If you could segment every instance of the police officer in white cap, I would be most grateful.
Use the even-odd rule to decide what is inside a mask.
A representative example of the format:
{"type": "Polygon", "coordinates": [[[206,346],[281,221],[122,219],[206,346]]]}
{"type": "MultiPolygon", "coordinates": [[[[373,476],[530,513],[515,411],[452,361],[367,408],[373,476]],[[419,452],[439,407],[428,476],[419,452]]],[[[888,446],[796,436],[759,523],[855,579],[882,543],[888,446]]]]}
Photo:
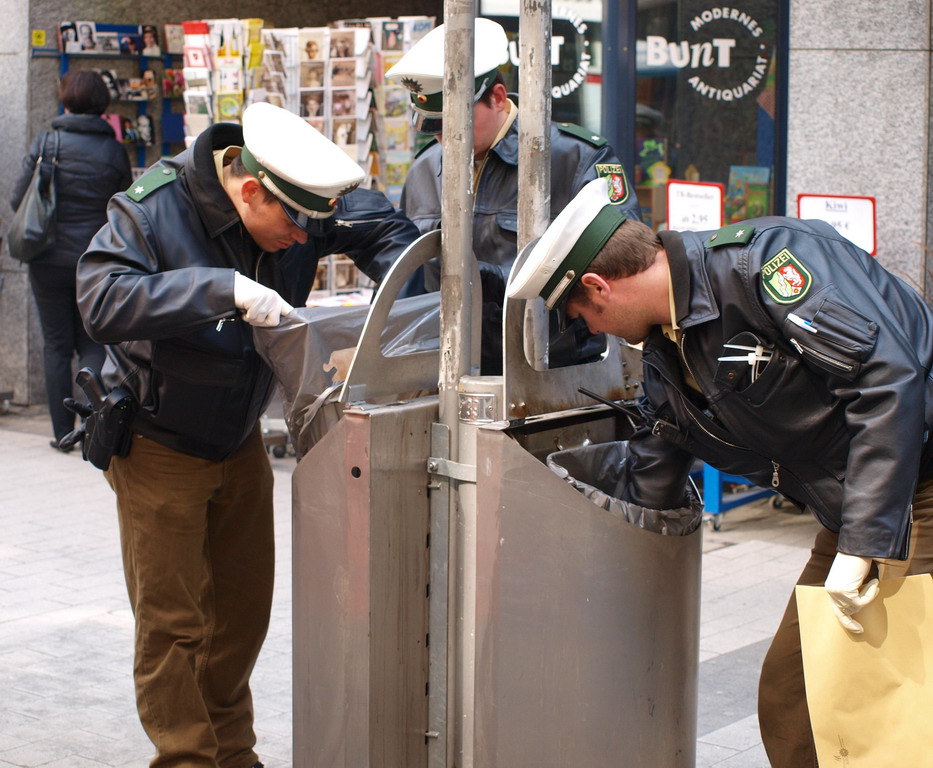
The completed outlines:
{"type": "MultiPolygon", "coordinates": [[[[474,207],[473,248],[479,262],[483,286],[484,309],[482,364],[483,373],[502,373],[501,312],[505,282],[517,253],[518,147],[519,108],[516,94],[508,94],[499,67],[508,62],[508,39],[500,24],[480,17],[475,21],[474,146],[474,207]]],[[[587,182],[599,176],[613,181],[613,204],[632,218],[640,218],[638,202],[619,160],[604,138],[571,123],[552,123],[550,132],[551,150],[551,217],[555,217],[587,182]]],[[[386,75],[388,80],[409,87],[414,124],[423,133],[441,134],[443,127],[444,25],[424,36],[386,75]]],[[[441,227],[441,203],[442,167],[440,143],[434,143],[423,150],[413,163],[406,178],[400,206],[423,233],[441,227]]],[[[586,339],[586,330],[579,324],[562,335],[554,325],[550,341],[550,364],[554,367],[588,359],[602,350],[602,340],[586,339]]],[[[422,290],[438,290],[438,270],[427,268],[423,274],[422,290]]],[[[416,293],[420,286],[412,285],[409,290],[416,293]]]]}
{"type": "MultiPolygon", "coordinates": [[[[386,78],[409,88],[412,111],[412,123],[419,133],[430,135],[442,134],[445,27],[441,24],[422,37],[402,59],[387,71],[386,78]]],[[[473,102],[477,102],[490,87],[500,78],[498,68],[508,62],[508,39],[502,26],[490,19],[476,18],[474,29],[475,42],[473,102]]],[[[488,146],[474,146],[476,153],[486,152],[488,146]]]]}
{"type": "Polygon", "coordinates": [[[120,386],[137,402],[124,443],[116,440],[106,476],[117,495],[126,580],[136,622],[135,679],[140,720],[156,748],[153,765],[258,766],[249,679],[268,626],[274,569],[272,475],[258,423],[273,391],[272,373],[255,351],[251,325],[273,325],[308,295],[320,256],[346,252],[376,281],[418,232],[380,193],[358,188],[365,174],[345,153],[298,116],[263,102],[246,108],[242,125],[217,123],[199,135],[191,147],[175,158],[162,160],[110,203],[107,221],[78,263],[78,302],[91,338],[110,345],[111,359],[103,373],[105,391],[120,386]]]}
{"type": "MultiPolygon", "coordinates": [[[[827,601],[845,632],[859,634],[868,618],[859,612],[879,594],[877,578],[933,572],[933,462],[933,396],[929,376],[933,363],[933,311],[921,295],[824,222],[771,216],[738,223],[711,232],[654,232],[642,223],[623,219],[608,202],[606,186],[595,180],[576,197],[534,246],[507,291],[512,298],[543,298],[550,308],[565,304],[568,316],[579,316],[592,328],[643,344],[644,398],[639,408],[645,422],[630,440],[630,471],[623,499],[659,510],[678,506],[695,457],[762,487],[774,488],[801,509],[809,509],[821,524],[799,584],[825,586],[827,601]]],[[[757,708],[762,738],[772,768],[817,765],[803,674],[796,603],[793,594],[762,667],[757,708]]]]}

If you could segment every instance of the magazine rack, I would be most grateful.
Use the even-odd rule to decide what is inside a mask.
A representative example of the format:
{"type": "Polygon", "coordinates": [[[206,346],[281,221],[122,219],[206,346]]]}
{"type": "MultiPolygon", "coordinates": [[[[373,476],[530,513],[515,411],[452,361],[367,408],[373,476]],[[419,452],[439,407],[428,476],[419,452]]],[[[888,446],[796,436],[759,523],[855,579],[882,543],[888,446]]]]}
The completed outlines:
{"type": "MultiPolygon", "coordinates": [[[[161,70],[174,68],[181,58],[179,54],[164,54],[158,57],[140,55],[109,53],[90,53],[70,54],[51,48],[32,48],[31,53],[32,58],[56,58],[60,60],[59,77],[63,76],[71,69],[74,59],[88,60],[131,61],[138,62],[138,73],[153,69],[150,65],[154,59],[162,64],[161,70]]],[[[154,100],[134,100],[120,99],[113,102],[119,105],[136,105],[135,116],[148,115],[158,117],[162,121],[167,114],[172,114],[172,103],[174,99],[162,97],[154,100]],[[154,101],[161,104],[161,109],[153,115],[149,110],[149,105],[154,101]]],[[[177,142],[164,141],[160,142],[153,141],[152,148],[160,148],[160,156],[167,156],[175,153],[173,149],[180,151],[181,145],[177,142]]],[[[150,147],[137,145],[135,158],[131,157],[137,167],[144,168],[151,164],[147,158],[147,151],[150,147]]],[[[161,89],[161,77],[157,77],[157,82],[161,89]]],[[[161,76],[161,71],[155,73],[161,76]]]]}

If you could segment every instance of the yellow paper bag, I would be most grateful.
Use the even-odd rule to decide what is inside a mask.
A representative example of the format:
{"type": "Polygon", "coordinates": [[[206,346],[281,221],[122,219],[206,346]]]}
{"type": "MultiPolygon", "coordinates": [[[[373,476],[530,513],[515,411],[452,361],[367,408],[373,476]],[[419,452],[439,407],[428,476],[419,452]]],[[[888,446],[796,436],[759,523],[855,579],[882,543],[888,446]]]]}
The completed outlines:
{"type": "Polygon", "coordinates": [[[933,722],[933,578],[928,574],[880,581],[880,595],[855,616],[864,628],[864,634],[852,634],[843,629],[836,618],[824,587],[796,586],[807,698],[820,768],[902,768],[906,766],[933,766],[933,746],[929,735],[933,722]]]}

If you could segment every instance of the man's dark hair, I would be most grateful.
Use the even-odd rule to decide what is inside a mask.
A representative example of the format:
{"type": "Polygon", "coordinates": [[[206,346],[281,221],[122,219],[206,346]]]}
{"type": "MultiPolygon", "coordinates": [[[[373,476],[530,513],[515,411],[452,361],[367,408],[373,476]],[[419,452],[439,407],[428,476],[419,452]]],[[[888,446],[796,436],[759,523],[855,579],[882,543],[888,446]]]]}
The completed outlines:
{"type": "MultiPolygon", "coordinates": [[[[236,155],[232,160],[228,166],[233,176],[239,178],[249,175],[254,175],[244,167],[241,155],[236,155]]],[[[277,200],[276,196],[263,184],[260,181],[260,186],[264,197],[264,201],[268,203],[277,200]]]]}
{"type": "Polygon", "coordinates": [[[59,85],[60,98],[65,108],[71,113],[78,114],[102,115],[110,104],[111,99],[109,90],[99,74],[91,70],[73,70],[66,73],[62,78],[59,85]]]}
{"type": "MultiPolygon", "coordinates": [[[[662,247],[659,237],[650,227],[637,220],[629,219],[624,222],[612,235],[585,271],[597,274],[607,279],[615,279],[629,277],[645,270],[654,263],[657,253],[662,247]]],[[[586,293],[585,287],[578,282],[568,294],[567,301],[584,300],[586,293]]]]}
{"type": "Polygon", "coordinates": [[[489,107],[492,98],[492,91],[496,84],[500,84],[504,86],[505,82],[501,72],[497,71],[493,82],[485,89],[483,93],[477,101],[477,103],[482,103],[489,107]]]}

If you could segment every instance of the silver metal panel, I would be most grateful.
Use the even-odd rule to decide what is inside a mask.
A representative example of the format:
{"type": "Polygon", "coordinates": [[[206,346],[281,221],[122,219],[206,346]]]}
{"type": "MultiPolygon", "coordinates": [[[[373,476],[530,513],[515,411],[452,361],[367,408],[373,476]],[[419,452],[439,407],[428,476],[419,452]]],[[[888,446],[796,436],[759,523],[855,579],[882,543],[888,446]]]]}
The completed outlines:
{"type": "Polygon", "coordinates": [[[427,681],[428,479],[425,463],[429,451],[431,425],[437,414],[437,398],[422,398],[415,402],[364,410],[352,408],[300,462],[293,478],[293,619],[294,765],[298,768],[389,768],[426,766],[427,681]]]}
{"type": "Polygon", "coordinates": [[[612,768],[692,768],[695,764],[701,533],[677,538],[644,532],[590,503],[502,432],[488,426],[478,432],[476,733],[475,760],[476,768],[510,766],[612,768]]]}
{"type": "MultiPolygon", "coordinates": [[[[553,369],[539,369],[530,365],[524,351],[525,339],[533,337],[533,331],[525,328],[525,307],[544,303],[539,299],[530,302],[507,298],[503,318],[504,388],[503,419],[515,419],[555,412],[592,404],[593,400],[577,391],[580,386],[614,400],[629,400],[641,395],[641,353],[615,337],[607,336],[607,349],[602,359],[596,362],[553,369]]],[[[512,267],[511,274],[516,274],[531,248],[530,244],[519,255],[512,267]]]]}
{"type": "Polygon", "coordinates": [[[384,279],[372,305],[340,395],[340,401],[345,402],[383,396],[397,396],[401,393],[436,388],[439,354],[436,349],[395,357],[387,357],[382,354],[380,341],[391,307],[408,278],[423,264],[440,255],[441,236],[439,231],[424,234],[410,245],[392,267],[384,279]]]}
{"type": "MultiPolygon", "coordinates": [[[[437,349],[396,356],[385,356],[381,350],[382,337],[392,306],[409,277],[421,266],[441,255],[441,231],[436,230],[426,233],[410,244],[392,267],[382,282],[371,307],[339,398],[341,403],[399,397],[406,393],[437,389],[440,357],[437,349]]],[[[473,353],[472,366],[478,369],[479,363],[481,327],[476,323],[471,342],[473,353]]],[[[475,316],[481,316],[481,292],[474,291],[472,297],[472,311],[475,316]]],[[[479,271],[477,262],[473,258],[468,266],[474,284],[479,286],[479,271]]]]}

